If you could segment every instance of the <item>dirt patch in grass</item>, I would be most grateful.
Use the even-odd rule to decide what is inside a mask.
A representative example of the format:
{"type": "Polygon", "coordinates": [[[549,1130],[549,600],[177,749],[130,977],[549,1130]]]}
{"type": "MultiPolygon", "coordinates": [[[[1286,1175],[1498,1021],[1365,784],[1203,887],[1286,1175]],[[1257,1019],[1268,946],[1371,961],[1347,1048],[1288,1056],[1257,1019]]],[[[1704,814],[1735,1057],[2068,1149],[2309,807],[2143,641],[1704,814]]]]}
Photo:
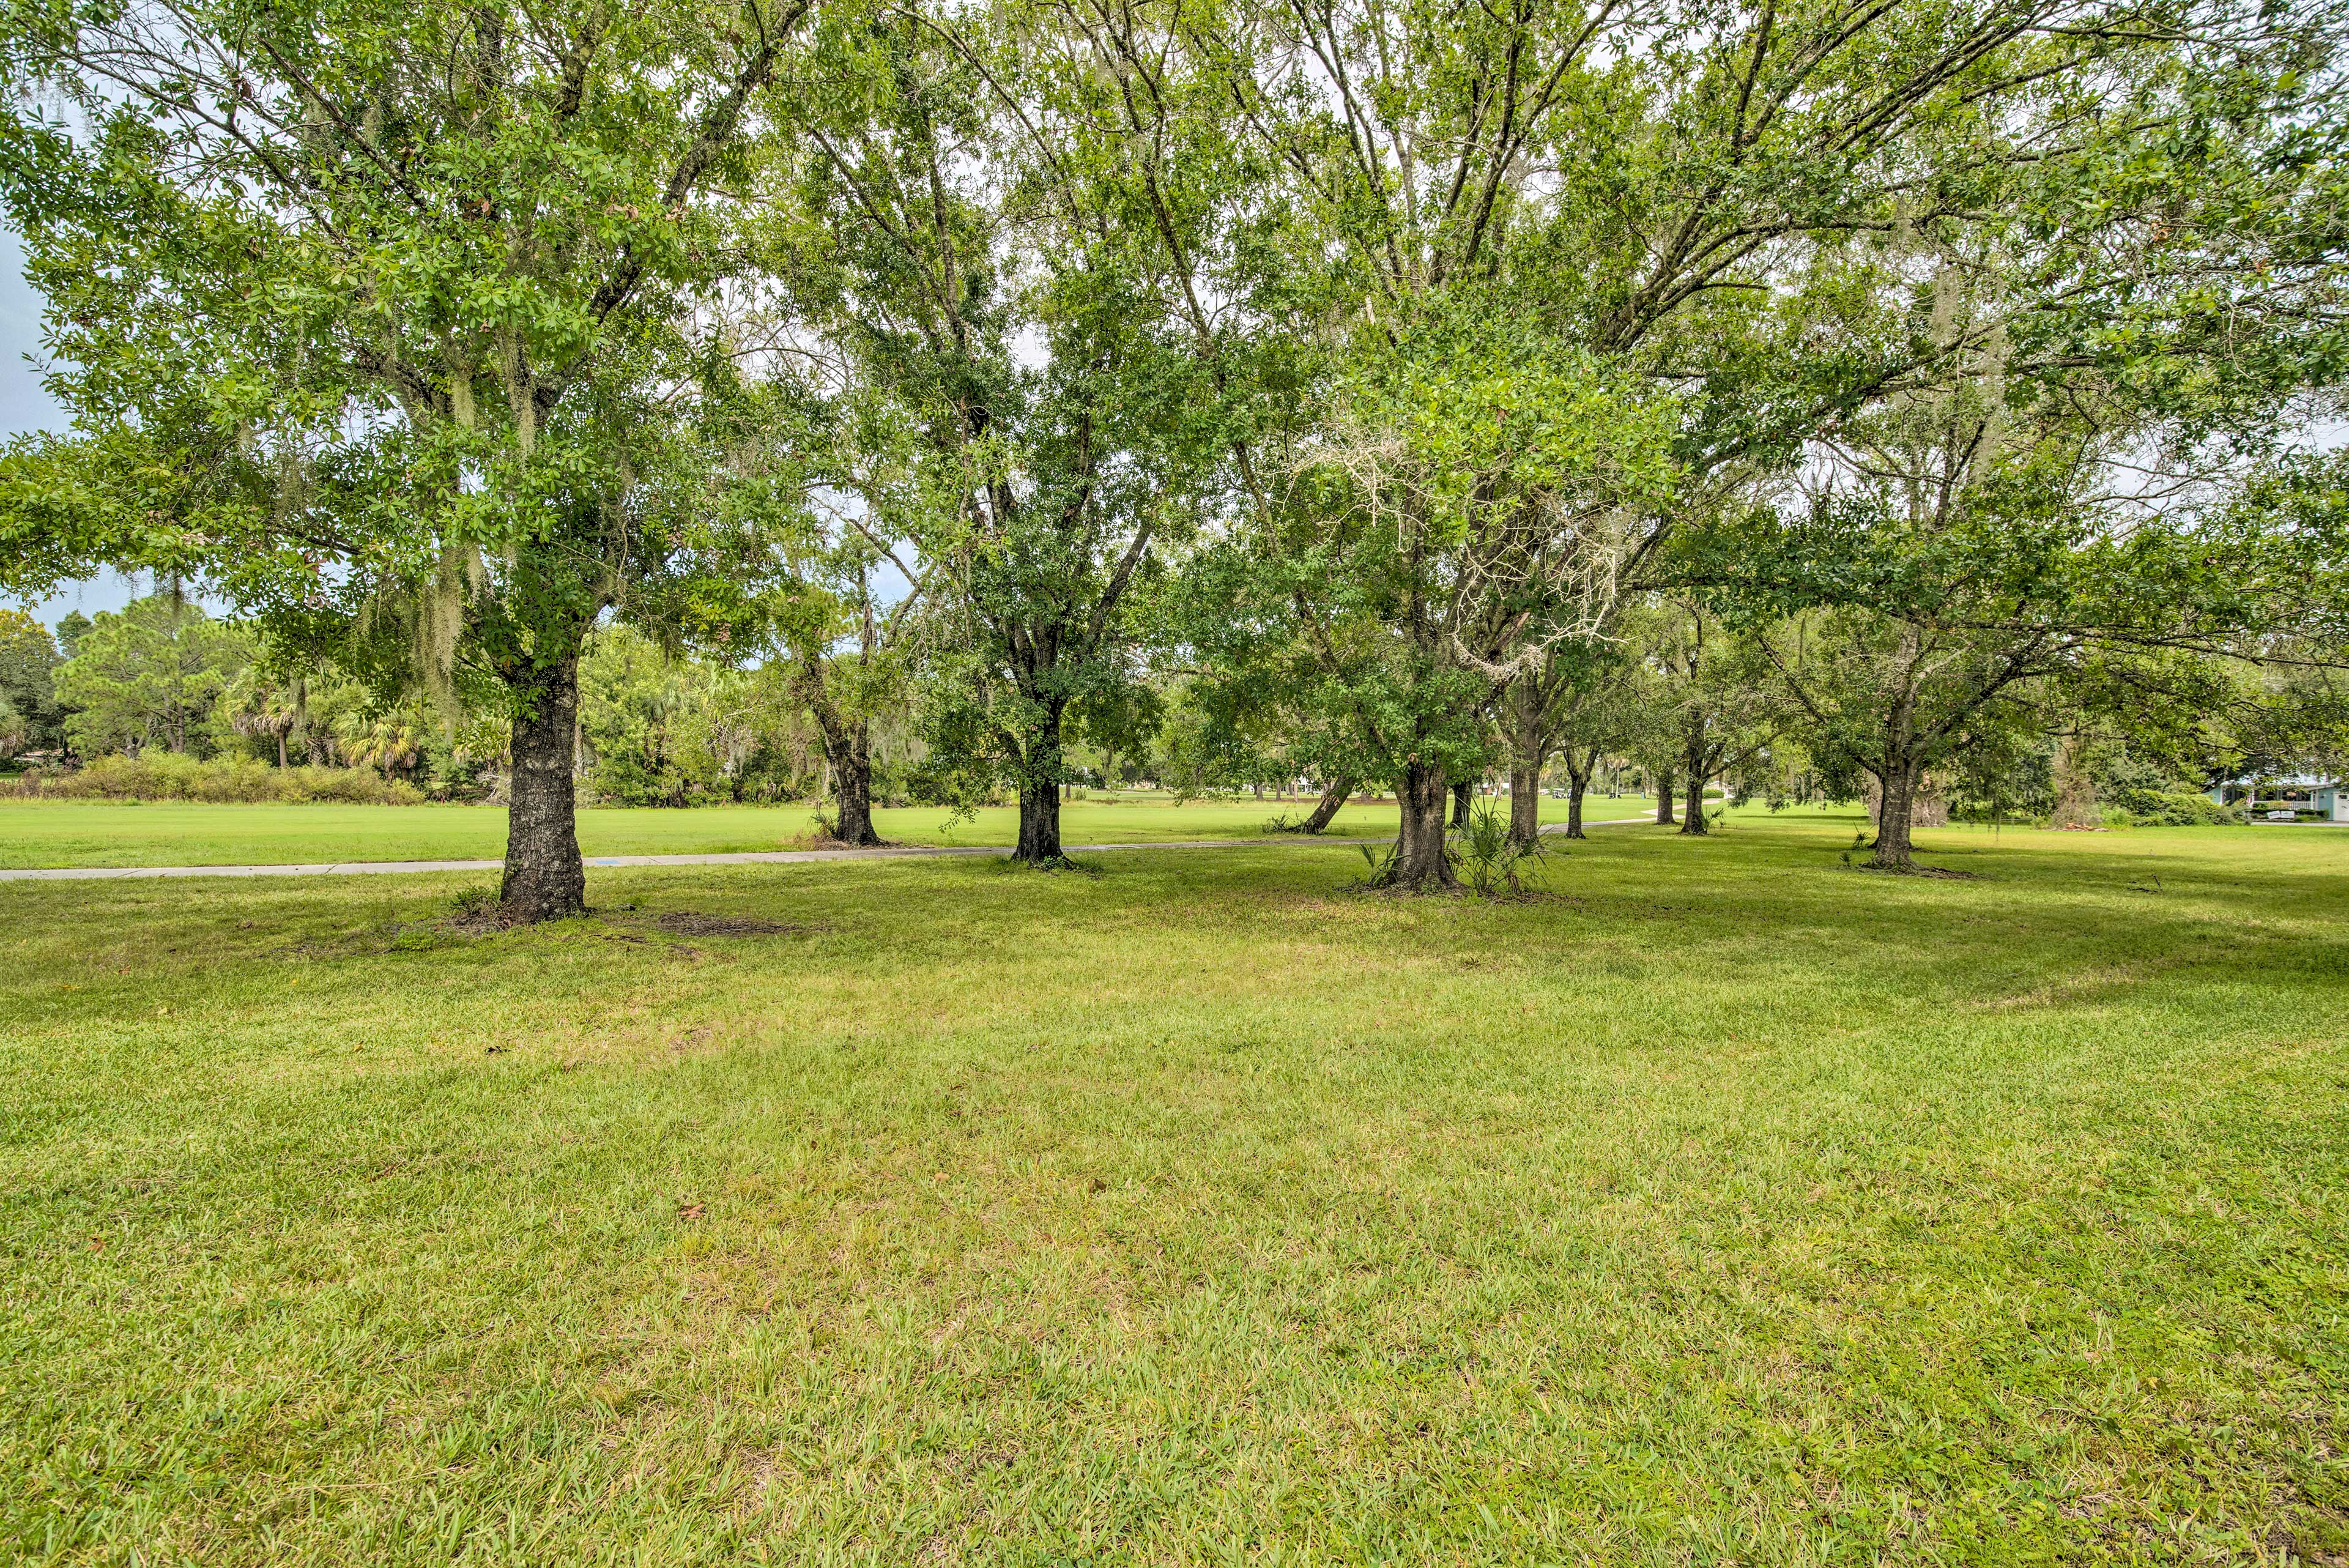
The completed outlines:
{"type": "Polygon", "coordinates": [[[1966,870],[1920,865],[1898,867],[1861,864],[1854,868],[1880,875],[1940,879],[1969,880],[1982,879],[1981,874],[1966,870]]]}
{"type": "Polygon", "coordinates": [[[692,911],[670,911],[658,916],[655,922],[661,930],[672,935],[695,937],[795,934],[814,929],[805,925],[769,921],[745,917],[714,915],[692,911]]]}

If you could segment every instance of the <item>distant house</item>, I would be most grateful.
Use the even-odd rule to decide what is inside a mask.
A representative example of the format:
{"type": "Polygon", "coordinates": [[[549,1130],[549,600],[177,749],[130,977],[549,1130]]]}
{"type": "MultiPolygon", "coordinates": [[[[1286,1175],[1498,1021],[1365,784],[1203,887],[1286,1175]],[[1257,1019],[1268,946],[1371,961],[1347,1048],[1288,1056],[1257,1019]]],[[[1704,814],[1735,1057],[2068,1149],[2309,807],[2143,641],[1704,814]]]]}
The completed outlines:
{"type": "Polygon", "coordinates": [[[2349,824],[2349,783],[2309,774],[2278,778],[2230,780],[2210,789],[2212,800],[2242,809],[2249,795],[2248,815],[2254,820],[2270,819],[2282,820],[2282,813],[2290,812],[2296,820],[2349,824]]]}

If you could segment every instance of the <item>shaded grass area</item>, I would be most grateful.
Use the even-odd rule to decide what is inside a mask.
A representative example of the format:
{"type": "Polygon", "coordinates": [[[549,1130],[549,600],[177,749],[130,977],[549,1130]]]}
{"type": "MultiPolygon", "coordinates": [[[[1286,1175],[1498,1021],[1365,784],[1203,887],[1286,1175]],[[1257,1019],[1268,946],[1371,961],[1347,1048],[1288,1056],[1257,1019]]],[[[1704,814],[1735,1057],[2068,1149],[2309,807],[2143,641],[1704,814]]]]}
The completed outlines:
{"type": "Polygon", "coordinates": [[[1094,876],[1040,876],[973,861],[590,873],[593,919],[471,938],[441,921],[460,879],[0,887],[0,1145],[8,1314],[0,1329],[0,1554],[36,1562],[1102,1563],[2275,1560],[2349,1551],[2344,1444],[2349,837],[2310,832],[1940,836],[1981,881],[1894,880],[1840,870],[1842,825],[1775,822],[1700,842],[1625,828],[1557,859],[1547,899],[1497,906],[1352,893],[1359,857],[1336,847],[1116,857],[1094,876]]]}
{"type": "MultiPolygon", "coordinates": [[[[312,805],[0,801],[0,868],[90,866],[298,864],[362,860],[495,859],[504,854],[507,815],[502,807],[448,805],[398,807],[312,805]]],[[[579,812],[579,836],[585,856],[761,852],[796,846],[815,828],[814,815],[805,805],[680,809],[591,808],[579,812]]],[[[1063,833],[1070,843],[1155,842],[1255,836],[1277,815],[1302,818],[1314,803],[1243,798],[1174,804],[1161,794],[1095,794],[1063,806],[1063,833]]],[[[1017,841],[1017,809],[1003,806],[957,820],[940,808],[883,809],[874,814],[884,837],[909,844],[1009,845],[1017,841]]],[[[1328,831],[1331,836],[1392,835],[1397,825],[1393,805],[1364,803],[1345,807],[1328,831]]],[[[1637,800],[1591,801],[1592,815],[1628,816],[1653,807],[1637,800]]],[[[1545,800],[1545,821],[1564,821],[1565,802],[1545,800]]]]}

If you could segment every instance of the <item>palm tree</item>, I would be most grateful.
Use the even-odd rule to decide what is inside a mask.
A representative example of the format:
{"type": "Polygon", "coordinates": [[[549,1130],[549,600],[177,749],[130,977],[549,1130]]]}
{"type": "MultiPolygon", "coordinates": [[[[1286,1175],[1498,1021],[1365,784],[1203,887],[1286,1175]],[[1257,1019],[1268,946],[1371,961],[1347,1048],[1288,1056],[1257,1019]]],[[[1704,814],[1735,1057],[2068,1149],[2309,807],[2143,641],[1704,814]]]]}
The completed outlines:
{"type": "Polygon", "coordinates": [[[426,737],[422,714],[404,708],[370,716],[356,712],[345,715],[337,723],[337,733],[345,761],[350,765],[377,767],[388,780],[397,772],[412,771],[423,755],[426,737]]]}
{"type": "Polygon", "coordinates": [[[265,670],[256,663],[240,673],[223,695],[222,705],[232,727],[243,736],[269,735],[274,739],[279,768],[288,767],[288,735],[303,725],[306,716],[306,680],[301,674],[285,675],[265,670]]]}

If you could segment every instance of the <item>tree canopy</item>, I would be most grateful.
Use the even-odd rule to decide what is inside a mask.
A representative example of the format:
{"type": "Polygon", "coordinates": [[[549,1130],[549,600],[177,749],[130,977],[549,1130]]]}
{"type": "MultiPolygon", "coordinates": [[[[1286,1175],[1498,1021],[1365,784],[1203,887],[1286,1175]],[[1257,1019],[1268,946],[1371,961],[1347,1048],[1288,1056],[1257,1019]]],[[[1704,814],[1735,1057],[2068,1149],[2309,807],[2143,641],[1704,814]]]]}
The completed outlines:
{"type": "MultiPolygon", "coordinates": [[[[518,919],[581,908],[574,779],[639,768],[638,796],[685,799],[751,754],[699,735],[678,751],[663,682],[706,706],[737,685],[806,714],[850,842],[872,842],[872,726],[898,725],[940,799],[1019,798],[1019,859],[1060,863],[1059,804],[1085,752],[1164,756],[1193,786],[1269,768],[1392,789],[1403,806],[1392,883],[1451,886],[1445,803],[1506,758],[1523,792],[1570,733],[1580,780],[1608,738],[1683,783],[1701,832],[1707,784],[1798,751],[1828,777],[1873,776],[1883,864],[1905,865],[1908,805],[1928,774],[2057,711],[2122,714],[2130,691],[2225,693],[2239,753],[2282,744],[2284,711],[2320,712],[2343,647],[2337,469],[2306,437],[2338,408],[2344,359],[2341,21],[2325,6],[2228,0],[1816,0],[1748,6],[1535,0],[1496,9],[1390,0],[1097,6],[1061,0],[328,7],[203,0],[78,10],[23,0],[0,12],[0,79],[63,95],[69,124],[20,107],[0,122],[0,195],[24,240],[71,431],[0,452],[0,583],[30,593],[107,562],[170,572],[236,607],[286,667],[327,658],[392,710],[495,725],[512,807],[504,895],[518,919]],[[577,755],[583,700],[629,742],[577,755]]],[[[228,703],[238,727],[286,742],[300,704],[255,674],[228,703]]],[[[63,722],[17,680],[9,732],[63,722]]]]}

